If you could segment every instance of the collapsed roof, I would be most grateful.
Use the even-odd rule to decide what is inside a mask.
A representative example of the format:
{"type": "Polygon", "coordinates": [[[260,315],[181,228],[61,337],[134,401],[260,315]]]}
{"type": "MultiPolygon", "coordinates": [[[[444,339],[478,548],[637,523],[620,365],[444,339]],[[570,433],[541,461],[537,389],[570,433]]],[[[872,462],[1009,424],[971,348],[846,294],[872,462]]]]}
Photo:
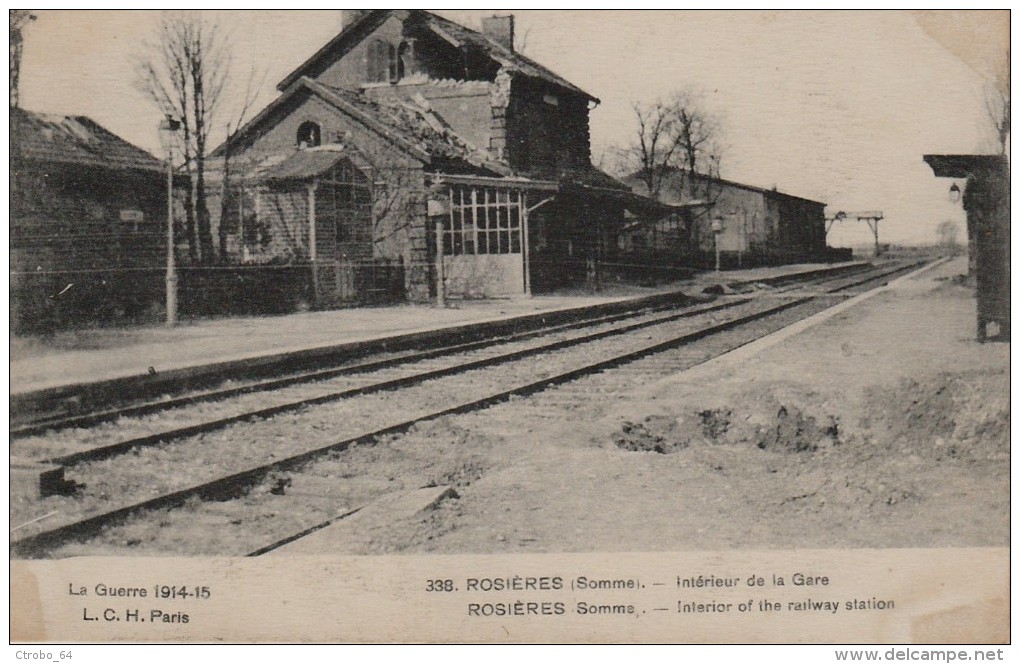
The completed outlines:
{"type": "MultiPolygon", "coordinates": [[[[360,123],[410,156],[422,162],[431,170],[441,170],[453,173],[471,173],[487,175],[505,175],[510,173],[510,168],[464,142],[438,114],[412,100],[396,99],[379,100],[370,98],[361,92],[326,85],[303,76],[241,129],[232,142],[242,144],[253,137],[260,126],[276,112],[300,94],[310,94],[360,123]]],[[[225,152],[225,145],[221,145],[212,153],[212,157],[221,157],[225,152]]]]}
{"type": "MultiPolygon", "coordinates": [[[[475,46],[510,73],[518,73],[554,84],[597,103],[599,100],[545,67],[483,34],[423,10],[405,11],[409,20],[416,21],[441,38],[460,48],[475,46]]],[[[315,77],[338,60],[395,12],[400,10],[370,10],[363,13],[323,47],[283,79],[276,87],[283,92],[304,76],[315,77]]]]}

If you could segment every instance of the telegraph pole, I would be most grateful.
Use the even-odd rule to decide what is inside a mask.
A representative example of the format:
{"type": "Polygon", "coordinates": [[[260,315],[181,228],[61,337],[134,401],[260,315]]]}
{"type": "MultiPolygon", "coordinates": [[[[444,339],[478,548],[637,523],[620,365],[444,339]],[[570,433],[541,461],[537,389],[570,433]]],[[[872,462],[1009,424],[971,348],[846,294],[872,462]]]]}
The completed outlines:
{"type": "Polygon", "coordinates": [[[711,225],[711,229],[713,233],[714,240],[715,260],[715,272],[720,272],[721,266],[720,254],[719,237],[723,230],[722,220],[717,218],[712,220],[711,225]]]}

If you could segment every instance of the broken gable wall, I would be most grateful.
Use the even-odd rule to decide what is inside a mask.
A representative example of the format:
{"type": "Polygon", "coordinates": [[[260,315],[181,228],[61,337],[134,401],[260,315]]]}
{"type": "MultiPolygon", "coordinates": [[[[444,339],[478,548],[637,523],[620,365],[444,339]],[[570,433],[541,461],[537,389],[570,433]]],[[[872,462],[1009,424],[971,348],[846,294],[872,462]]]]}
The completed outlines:
{"type": "Polygon", "coordinates": [[[411,81],[389,86],[371,87],[365,90],[366,95],[375,99],[400,99],[421,104],[416,98],[424,99],[428,109],[437,114],[469,146],[483,153],[488,151],[496,158],[500,158],[504,141],[493,141],[493,136],[501,134],[500,127],[494,127],[492,91],[493,84],[483,81],[427,80],[413,79],[411,81]]]}
{"type": "Polygon", "coordinates": [[[319,83],[363,92],[368,98],[383,100],[399,99],[417,103],[418,98],[427,100],[427,107],[439,115],[461,139],[480,152],[489,151],[499,159],[505,144],[502,119],[507,100],[495,99],[493,82],[498,66],[487,58],[473,57],[444,40],[423,26],[404,23],[397,11],[342,56],[314,77],[319,83]],[[404,72],[404,77],[394,83],[368,83],[370,45],[378,39],[398,49],[401,41],[413,40],[414,65],[404,72]],[[501,105],[497,113],[492,109],[497,105],[501,105]]]}
{"type": "Polygon", "coordinates": [[[359,90],[368,81],[368,65],[370,44],[377,39],[391,44],[396,50],[403,37],[403,20],[397,16],[400,12],[393,13],[379,26],[340,57],[326,67],[319,73],[307,72],[308,76],[323,84],[355,90],[359,90]]]}
{"type": "Polygon", "coordinates": [[[425,26],[406,19],[406,12],[395,11],[342,55],[317,73],[309,72],[319,83],[362,92],[371,99],[399,99],[420,103],[421,98],[463,140],[472,147],[507,162],[515,172],[545,178],[554,178],[565,171],[587,169],[590,164],[590,136],[588,99],[561,86],[503,68],[478,47],[456,47],[425,26]],[[398,49],[402,42],[413,41],[414,65],[405,68],[404,75],[398,82],[368,83],[370,47],[378,39],[398,49]]]}
{"type": "Polygon", "coordinates": [[[588,99],[542,80],[517,74],[512,76],[506,119],[507,158],[510,166],[516,172],[542,178],[555,178],[564,171],[586,169],[590,166],[590,139],[588,99]]]}

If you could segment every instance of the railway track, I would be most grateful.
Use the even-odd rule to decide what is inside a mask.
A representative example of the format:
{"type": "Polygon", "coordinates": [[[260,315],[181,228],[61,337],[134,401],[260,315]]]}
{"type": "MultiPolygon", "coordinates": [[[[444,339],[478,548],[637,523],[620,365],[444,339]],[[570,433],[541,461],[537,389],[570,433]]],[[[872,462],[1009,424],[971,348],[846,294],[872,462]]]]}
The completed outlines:
{"type": "MultiPolygon", "coordinates": [[[[127,417],[142,416],[194,405],[330,379],[335,377],[369,372],[409,363],[582,328],[619,322],[642,315],[690,307],[696,301],[679,294],[664,301],[617,313],[587,316],[569,322],[557,323],[555,314],[548,315],[553,320],[547,325],[540,319],[538,327],[424,348],[377,352],[366,358],[356,358],[328,366],[305,371],[279,369],[283,374],[269,377],[244,378],[230,377],[215,387],[207,389],[193,389],[180,393],[171,390],[141,401],[133,392],[97,398],[89,392],[96,388],[83,386],[63,391],[57,403],[47,403],[51,398],[46,389],[37,395],[22,395],[13,399],[10,435],[13,440],[63,429],[89,427],[127,417]]],[[[818,277],[811,273],[798,273],[771,278],[766,282],[778,294],[796,287],[807,277],[820,284],[868,269],[867,264],[858,264],[827,272],[818,277]]]]}
{"type": "MultiPolygon", "coordinates": [[[[387,379],[364,385],[357,377],[373,373],[392,375],[395,368],[422,363],[465,354],[485,355],[484,351],[555,335],[566,340],[558,343],[581,343],[592,334],[568,334],[574,330],[586,328],[605,328],[594,334],[618,334],[660,322],[693,315],[702,311],[726,308],[734,304],[728,303],[685,309],[679,313],[658,313],[673,310],[675,306],[656,308],[646,312],[621,314],[475,342],[454,345],[432,350],[402,353],[387,357],[314,372],[306,372],[294,375],[169,399],[34,423],[12,430],[11,438],[19,439],[52,431],[75,427],[88,427],[129,417],[139,417],[211,402],[221,402],[263,392],[273,392],[280,397],[277,404],[255,411],[245,412],[237,417],[166,432],[156,435],[171,438],[200,433],[248,419],[272,416],[307,406],[369,393],[374,390],[395,389],[409,384],[416,379],[422,380],[443,375],[441,370],[434,370],[395,379],[387,379]],[[314,385],[315,396],[294,399],[287,396],[308,394],[305,385],[314,385]],[[617,322],[642,319],[619,327],[617,322]],[[319,386],[329,389],[318,390],[319,386]]],[[[475,366],[517,357],[498,351],[475,366]]],[[[53,459],[59,463],[68,463],[103,456],[86,454],[72,458],[53,459]]],[[[538,352],[549,344],[544,344],[524,352],[538,352]]],[[[138,441],[136,445],[149,444],[138,441]]]]}
{"type": "MultiPolygon", "coordinates": [[[[90,538],[130,519],[200,501],[224,501],[238,498],[276,474],[294,471],[313,462],[442,417],[478,411],[513,398],[529,396],[591,376],[629,376],[628,380],[648,380],[648,375],[633,372],[644,363],[654,373],[682,370],[684,364],[705,360],[832,304],[832,300],[915,266],[899,264],[852,274],[830,275],[803,283],[789,283],[762,291],[767,297],[735,295],[680,311],[659,311],[525,335],[508,341],[478,344],[425,357],[381,360],[307,384],[297,381],[272,390],[245,391],[240,398],[274,399],[274,403],[230,413],[223,417],[223,401],[204,405],[222,416],[212,417],[195,402],[173,412],[175,423],[185,411],[199,422],[133,437],[131,424],[111,423],[97,426],[98,435],[81,450],[42,458],[65,466],[71,480],[85,487],[75,496],[55,497],[25,506],[11,522],[25,522],[56,510],[58,515],[27,526],[11,545],[15,555],[42,556],[72,541],[90,538]],[[688,350],[706,342],[707,356],[697,349],[676,362],[663,359],[678,349],[688,350]],[[109,442],[117,426],[127,432],[122,439],[109,442]],[[296,399],[294,390],[315,390],[296,399]],[[307,433],[295,440],[295,426],[307,433]]],[[[34,447],[49,451],[62,445],[49,439],[74,433],[65,431],[16,441],[23,457],[34,447]]],[[[626,388],[611,384],[606,393],[626,388]]]]}
{"type": "MultiPolygon", "coordinates": [[[[688,306],[676,312],[676,305],[666,305],[470,343],[388,357],[342,367],[305,373],[167,400],[60,419],[60,426],[38,424],[12,430],[12,452],[17,458],[63,466],[111,457],[142,447],[157,445],[242,423],[264,419],[316,405],[399,388],[456,373],[517,360],[525,357],[632,332],[642,328],[731,308],[749,302],[744,297],[715,304],[688,306]],[[95,427],[83,438],[80,432],[40,436],[49,431],[100,424],[119,420],[116,426],[95,427]],[[216,401],[217,417],[209,417],[209,409],[187,407],[216,401]],[[145,417],[162,412],[172,412],[173,417],[145,417]],[[259,394],[272,391],[271,397],[259,394]]],[[[796,280],[788,279],[787,283],[768,292],[779,296],[799,286],[796,280]]],[[[829,275],[813,280],[814,287],[839,279],[846,281],[845,274],[829,275]]]]}

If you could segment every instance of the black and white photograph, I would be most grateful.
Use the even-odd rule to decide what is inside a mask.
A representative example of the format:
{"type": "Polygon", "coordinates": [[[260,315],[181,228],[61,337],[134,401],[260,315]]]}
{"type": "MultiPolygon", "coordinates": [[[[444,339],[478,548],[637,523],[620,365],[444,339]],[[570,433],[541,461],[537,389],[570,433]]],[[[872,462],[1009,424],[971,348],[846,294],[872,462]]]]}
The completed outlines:
{"type": "MultiPolygon", "coordinates": [[[[208,641],[217,632],[201,603],[251,612],[245,594],[226,596],[216,575],[161,578],[162,565],[300,571],[312,559],[422,571],[378,594],[420,604],[404,621],[426,631],[281,630],[223,631],[223,641],[486,642],[506,641],[996,643],[1009,642],[1010,448],[1010,16],[1009,10],[89,10],[10,10],[9,209],[11,639],[15,641],[208,641]],[[915,590],[910,551],[994,561],[915,590]],[[643,563],[625,574],[630,554],[693,556],[702,566],[643,563]],[[796,632],[794,618],[819,621],[819,631],[796,632]],[[457,632],[436,628],[440,613],[456,617],[457,632]],[[761,552],[769,563],[726,567],[761,552]],[[732,634],[691,628],[715,620],[732,634]],[[430,561],[458,574],[429,575],[430,561]]],[[[312,564],[294,597],[316,592],[331,574],[312,564]]]]}

